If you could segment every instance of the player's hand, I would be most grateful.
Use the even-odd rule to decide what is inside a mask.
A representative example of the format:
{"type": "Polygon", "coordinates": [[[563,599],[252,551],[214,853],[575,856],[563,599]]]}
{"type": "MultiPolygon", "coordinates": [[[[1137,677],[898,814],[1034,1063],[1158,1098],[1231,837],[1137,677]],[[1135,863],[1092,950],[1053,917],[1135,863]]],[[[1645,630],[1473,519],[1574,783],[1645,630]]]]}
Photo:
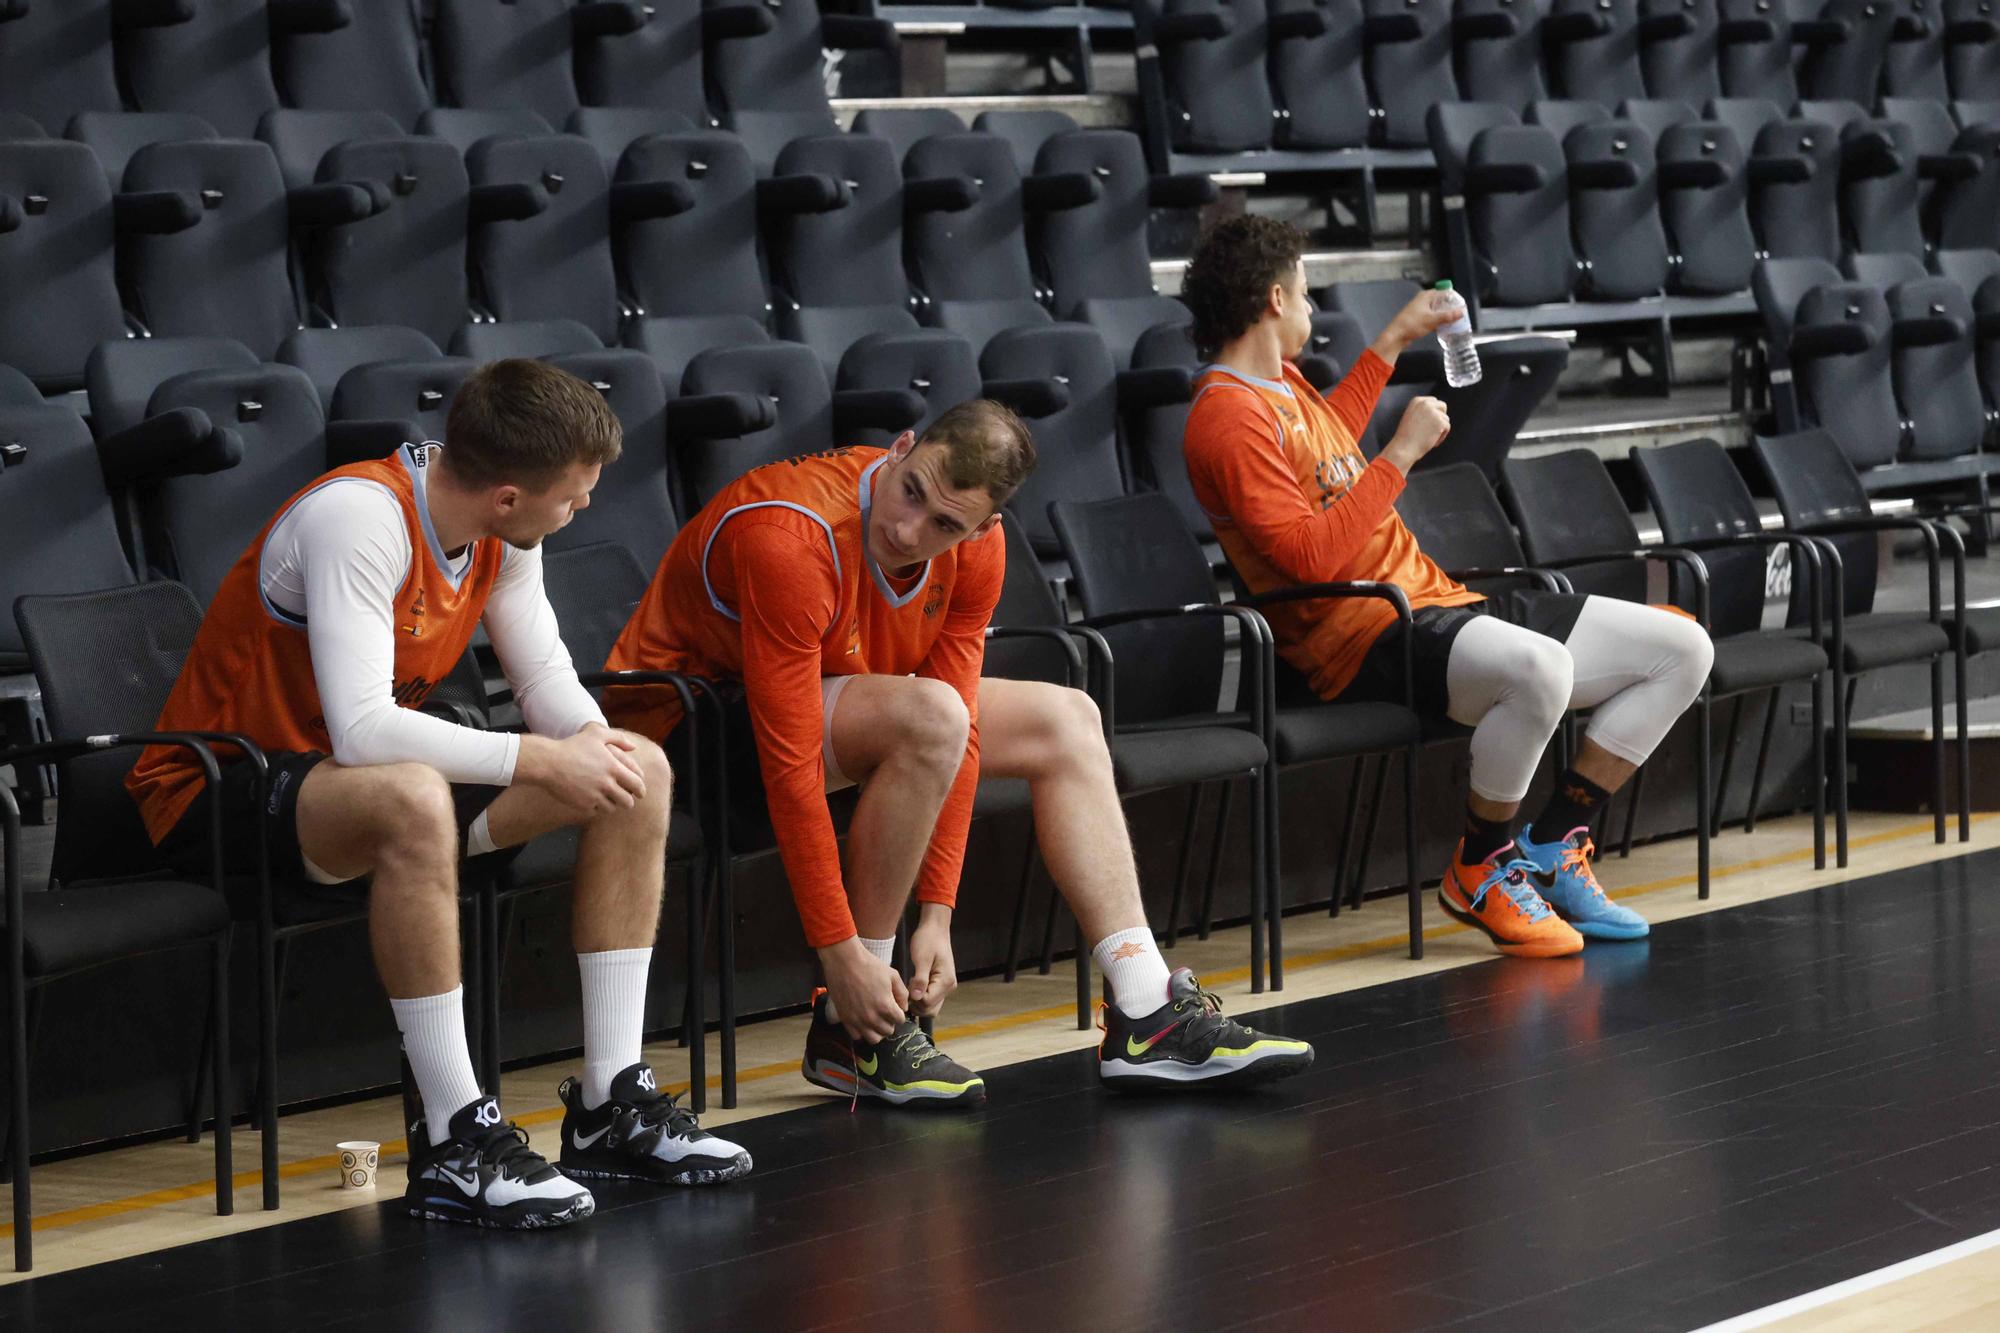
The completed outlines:
{"type": "Polygon", "coordinates": [[[634,753],[636,747],[632,736],[593,723],[562,741],[524,735],[517,763],[517,779],[546,790],[562,805],[580,815],[590,816],[612,810],[629,809],[647,796],[645,778],[634,753]]]}
{"type": "Polygon", "coordinates": [[[831,999],[843,1026],[855,1040],[872,1044],[882,1041],[905,1020],[910,997],[897,970],[873,957],[856,936],[818,950],[831,999]]]}
{"type": "Polygon", "coordinates": [[[1378,354],[1382,352],[1400,353],[1413,343],[1450,323],[1459,316],[1463,307],[1454,300],[1440,298],[1444,294],[1431,290],[1424,290],[1416,294],[1390,321],[1377,342],[1378,354]]]}
{"type": "Polygon", "coordinates": [[[1438,446],[1450,433],[1451,425],[1447,408],[1440,399],[1429,396],[1419,396],[1410,402],[1394,435],[1381,453],[1407,475],[1416,463],[1438,446]]]}
{"type": "Polygon", "coordinates": [[[912,977],[908,991],[912,1007],[918,1017],[935,1016],[958,984],[950,935],[951,909],[941,904],[925,903],[920,906],[919,922],[908,938],[912,977]]]}

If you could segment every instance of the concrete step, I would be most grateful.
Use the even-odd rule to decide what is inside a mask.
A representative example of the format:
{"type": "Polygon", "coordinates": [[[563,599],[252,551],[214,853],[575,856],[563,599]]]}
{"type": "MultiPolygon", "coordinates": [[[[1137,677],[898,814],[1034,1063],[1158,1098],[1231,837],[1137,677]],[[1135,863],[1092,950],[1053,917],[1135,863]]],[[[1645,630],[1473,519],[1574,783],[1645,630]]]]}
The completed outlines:
{"type": "MultiPolygon", "coordinates": [[[[1389,278],[1405,278],[1422,283],[1430,282],[1434,263],[1426,250],[1405,248],[1372,248],[1367,250],[1308,252],[1305,256],[1308,286],[1315,287],[1338,281],[1356,281],[1389,278]]],[[[1154,283],[1163,294],[1178,295],[1187,260],[1176,258],[1153,260],[1152,267],[1154,283]]]]}
{"type": "Polygon", "coordinates": [[[833,113],[843,129],[850,128],[854,117],[864,109],[902,110],[907,109],[940,108],[956,112],[967,124],[984,111],[1057,110],[1067,113],[1084,128],[1123,128],[1135,123],[1131,98],[1113,94],[1021,94],[1013,95],[951,95],[892,98],[832,98],[833,113]]]}

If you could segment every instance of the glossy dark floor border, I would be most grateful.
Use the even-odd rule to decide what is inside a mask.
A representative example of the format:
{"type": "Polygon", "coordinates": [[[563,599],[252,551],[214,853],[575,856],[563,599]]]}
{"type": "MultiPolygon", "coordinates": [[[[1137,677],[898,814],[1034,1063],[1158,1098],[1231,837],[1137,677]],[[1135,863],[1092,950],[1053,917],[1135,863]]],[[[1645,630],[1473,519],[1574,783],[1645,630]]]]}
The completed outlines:
{"type": "Polygon", "coordinates": [[[412,1223],[389,1205],[325,1216],[31,1281],[0,1293],[0,1321],[48,1329],[561,1328],[1152,1329],[1687,1328],[1791,1296],[2000,1227],[2000,1174],[1992,1147],[2000,1120],[2000,853],[1985,853],[1676,921],[1638,944],[1593,946],[1582,959],[1484,964],[1268,1010],[1262,1024],[1314,1040],[1320,1060],[1307,1075],[1258,1093],[1211,1099],[1125,1100],[1101,1093],[1085,1052],[990,1071],[988,1110],[945,1120],[832,1104],[733,1126],[760,1164],[751,1180],[710,1192],[601,1188],[597,1218],[561,1234],[510,1235],[412,1223]]]}

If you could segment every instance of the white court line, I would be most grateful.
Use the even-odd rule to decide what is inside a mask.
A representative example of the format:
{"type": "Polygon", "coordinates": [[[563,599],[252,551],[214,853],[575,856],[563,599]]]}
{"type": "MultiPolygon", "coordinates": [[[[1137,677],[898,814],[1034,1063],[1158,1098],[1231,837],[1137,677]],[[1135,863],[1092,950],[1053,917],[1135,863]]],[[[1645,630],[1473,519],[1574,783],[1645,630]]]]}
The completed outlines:
{"type": "Polygon", "coordinates": [[[2000,1245],[2000,1230],[1995,1230],[1869,1273],[1704,1327],[1694,1333],[1739,1333],[1743,1330],[1763,1328],[1794,1315],[1826,1306],[1863,1292],[1889,1285],[1902,1279],[2000,1245]]]}

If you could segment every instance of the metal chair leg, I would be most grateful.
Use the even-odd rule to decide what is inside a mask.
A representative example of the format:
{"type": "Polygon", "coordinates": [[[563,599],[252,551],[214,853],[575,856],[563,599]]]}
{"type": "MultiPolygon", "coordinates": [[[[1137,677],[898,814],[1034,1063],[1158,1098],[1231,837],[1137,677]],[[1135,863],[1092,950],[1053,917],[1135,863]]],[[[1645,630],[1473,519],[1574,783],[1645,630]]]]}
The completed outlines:
{"type": "Polygon", "coordinates": [[[1328,913],[1329,918],[1338,917],[1347,885],[1348,867],[1352,857],[1363,784],[1370,757],[1365,755],[1354,759],[1345,814],[1333,860],[1334,874],[1328,913]]]}
{"type": "MultiPolygon", "coordinates": [[[[1709,688],[1705,683],[1699,697],[1697,715],[1698,735],[1697,739],[1695,808],[1698,814],[1709,808],[1710,795],[1709,784],[1712,774],[1712,701],[1709,688]]],[[[1707,823],[1697,817],[1697,891],[1699,899],[1706,900],[1711,893],[1711,847],[1712,831],[1707,823]]]]}
{"type": "Polygon", "coordinates": [[[1413,744],[1406,751],[1404,765],[1404,822],[1410,957],[1421,961],[1424,951],[1422,878],[1419,863],[1417,824],[1418,777],[1421,746],[1413,744]]]}
{"type": "Polygon", "coordinates": [[[1754,831],[1761,795],[1761,785],[1766,769],[1769,749],[1781,703],[1780,690],[1775,686],[1767,696],[1766,708],[1743,827],[1746,834],[1754,831]]]}
{"type": "Polygon", "coordinates": [[[1814,676],[1811,702],[1813,742],[1814,852],[1814,869],[1826,869],[1826,824],[1827,786],[1831,776],[1828,771],[1825,729],[1824,706],[1827,672],[1814,676]]]}
{"type": "Polygon", "coordinates": [[[1965,635],[1960,632],[1955,648],[1956,712],[1959,778],[1958,823],[1959,841],[1964,842],[1970,839],[1971,785],[1967,654],[1965,635]]]}
{"type": "Polygon", "coordinates": [[[689,1105],[698,1115],[707,1109],[705,1024],[706,920],[702,888],[702,863],[698,862],[689,872],[685,905],[685,922],[688,981],[685,994],[682,1029],[688,1043],[690,1078],[689,1105]]]}
{"type": "Polygon", "coordinates": [[[1360,843],[1355,859],[1355,868],[1348,887],[1349,907],[1357,912],[1362,906],[1367,867],[1371,858],[1375,828],[1379,823],[1384,802],[1390,758],[1386,753],[1378,761],[1373,792],[1368,808],[1368,818],[1362,829],[1360,843]]]}
{"type": "MultiPolygon", "coordinates": [[[[9,920],[5,931],[8,977],[9,1042],[8,1061],[10,1104],[7,1162],[12,1180],[14,1243],[16,1271],[28,1272],[32,1265],[32,1226],[29,1103],[29,999],[25,976],[24,923],[16,915],[9,920]]],[[[4,865],[7,899],[14,903],[20,902],[19,817],[10,792],[2,793],[6,826],[4,865]]]]}
{"type": "Polygon", "coordinates": [[[1268,799],[1267,770],[1260,768],[1251,777],[1250,835],[1252,850],[1251,895],[1249,917],[1251,953],[1251,990],[1260,995],[1266,989],[1265,917],[1267,908],[1269,847],[1266,838],[1268,827],[1265,804],[1268,799]]]}
{"type": "Polygon", "coordinates": [[[1199,812],[1206,784],[1198,782],[1192,785],[1172,895],[1169,907],[1167,926],[1167,942],[1170,948],[1178,942],[1180,917],[1192,871],[1199,812]]]}
{"type": "Polygon", "coordinates": [[[1044,976],[1051,975],[1054,958],[1054,937],[1059,913],[1063,908],[1063,902],[1058,891],[1052,883],[1046,906],[1041,949],[1038,965],[1038,974],[1044,976]]]}
{"type": "Polygon", "coordinates": [[[1092,962],[1080,921],[1072,915],[1073,935],[1075,946],[1075,972],[1077,1019],[1078,1030],[1088,1030],[1091,1026],[1093,1004],[1092,985],[1092,962]]]}
{"type": "Polygon", "coordinates": [[[1022,937],[1026,921],[1028,901],[1037,855],[1037,842],[1031,837],[1025,840],[1023,861],[1010,928],[1007,957],[1003,975],[1004,981],[1010,983],[1016,979],[1022,937]]]}
{"type": "Polygon", "coordinates": [[[735,1109],[737,1102],[737,1083],[735,971],[736,955],[733,898],[733,861],[718,853],[715,879],[716,893],[718,957],[717,966],[720,1032],[719,1037],[719,1053],[721,1066],[721,1104],[724,1109],[735,1109]]]}
{"type": "Polygon", "coordinates": [[[1265,823],[1265,855],[1267,871],[1266,907],[1268,915],[1267,938],[1267,953],[1270,987],[1274,992],[1283,990],[1283,955],[1282,951],[1284,902],[1279,811],[1281,795],[1281,774],[1279,765],[1273,759],[1267,766],[1266,788],[1263,815],[1265,823]]]}
{"type": "Polygon", "coordinates": [[[1947,758],[1944,725],[1944,661],[1942,655],[1931,658],[1931,708],[1934,781],[1934,842],[1944,844],[1947,840],[1947,758]]]}
{"type": "Polygon", "coordinates": [[[1207,873],[1197,937],[1203,941],[1209,940],[1212,931],[1214,899],[1234,792],[1234,784],[1226,780],[1221,786],[1214,836],[1207,873]]]}
{"type": "Polygon", "coordinates": [[[214,1010],[213,1039],[214,1147],[216,1210],[219,1217],[233,1214],[233,1174],[232,1109],[228,1012],[229,1006],[229,973],[231,930],[225,929],[213,946],[211,1000],[214,1010]]]}
{"type": "Polygon", "coordinates": [[[1709,826],[1712,832],[1720,832],[1723,807],[1729,782],[1732,775],[1745,698],[1739,694],[1732,702],[1729,725],[1726,735],[1719,778],[1710,796],[1709,813],[1709,826]]]}
{"type": "Polygon", "coordinates": [[[1834,721],[1835,753],[1834,757],[1836,866],[1843,869],[1848,865],[1848,829],[1849,797],[1847,775],[1848,731],[1854,697],[1859,679],[1847,679],[1842,666],[1838,671],[1836,697],[1842,700],[1842,705],[1836,713],[1834,721]]]}

